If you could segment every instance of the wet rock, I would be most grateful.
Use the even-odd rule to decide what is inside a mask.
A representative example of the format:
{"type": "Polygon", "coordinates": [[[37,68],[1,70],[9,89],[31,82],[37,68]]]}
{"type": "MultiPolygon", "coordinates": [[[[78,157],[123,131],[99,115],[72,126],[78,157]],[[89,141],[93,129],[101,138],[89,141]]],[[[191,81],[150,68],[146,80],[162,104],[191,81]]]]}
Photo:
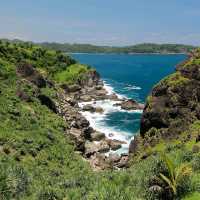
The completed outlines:
{"type": "Polygon", "coordinates": [[[84,105],[82,109],[84,111],[95,112],[95,108],[91,105],[84,105]]]}
{"type": "Polygon", "coordinates": [[[109,133],[109,137],[113,137],[115,135],[113,133],[109,133]]]}
{"type": "Polygon", "coordinates": [[[133,110],[140,109],[140,110],[144,109],[144,105],[139,103],[134,100],[126,100],[121,103],[121,108],[125,110],[133,110]]]}
{"type": "Polygon", "coordinates": [[[95,110],[95,112],[99,113],[103,113],[104,112],[103,108],[99,107],[96,107],[95,110]]]}
{"type": "Polygon", "coordinates": [[[107,95],[107,98],[113,100],[119,100],[118,96],[115,94],[110,94],[112,95],[107,95]]]}
{"type": "Polygon", "coordinates": [[[97,90],[96,95],[97,96],[106,96],[107,92],[106,90],[102,89],[101,90],[97,90]]]}

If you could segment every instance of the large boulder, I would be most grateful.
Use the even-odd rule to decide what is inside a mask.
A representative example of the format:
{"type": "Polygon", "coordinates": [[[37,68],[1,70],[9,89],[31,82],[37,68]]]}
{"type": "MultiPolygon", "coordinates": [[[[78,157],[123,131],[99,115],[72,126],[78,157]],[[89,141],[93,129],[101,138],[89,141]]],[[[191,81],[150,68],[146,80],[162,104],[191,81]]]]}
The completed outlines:
{"type": "Polygon", "coordinates": [[[95,107],[95,112],[99,113],[103,113],[104,112],[103,108],[99,107],[95,107]]]}
{"type": "Polygon", "coordinates": [[[105,134],[97,131],[96,131],[92,133],[91,134],[91,140],[94,141],[99,141],[103,139],[105,139],[105,134]]]}
{"type": "Polygon", "coordinates": [[[109,146],[105,140],[103,140],[98,143],[87,141],[85,144],[85,154],[88,158],[89,157],[94,154],[97,153],[105,153],[109,151],[110,150],[109,146]]]}
{"type": "Polygon", "coordinates": [[[134,110],[139,109],[140,110],[144,109],[144,105],[137,102],[134,100],[131,99],[127,100],[121,101],[123,102],[117,105],[120,105],[122,109],[127,110],[134,110]]]}
{"type": "Polygon", "coordinates": [[[84,105],[82,109],[84,111],[95,112],[95,108],[91,105],[87,104],[89,105],[84,105]]]}
{"type": "Polygon", "coordinates": [[[126,144],[126,142],[120,141],[115,139],[111,140],[113,139],[109,139],[107,140],[109,147],[110,145],[111,150],[114,150],[115,151],[121,148],[122,146],[122,144],[126,144]]]}

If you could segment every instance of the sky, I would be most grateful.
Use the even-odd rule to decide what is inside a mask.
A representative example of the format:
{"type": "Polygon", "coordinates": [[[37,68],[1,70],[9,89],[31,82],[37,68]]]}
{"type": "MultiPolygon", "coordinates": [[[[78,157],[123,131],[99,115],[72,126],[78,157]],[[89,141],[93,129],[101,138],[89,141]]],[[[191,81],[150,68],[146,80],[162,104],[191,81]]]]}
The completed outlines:
{"type": "Polygon", "coordinates": [[[147,42],[158,43],[180,43],[185,44],[200,45],[200,0],[0,0],[0,38],[19,39],[30,41],[41,42],[80,43],[87,43],[99,45],[104,45],[121,46],[130,45],[147,42]]]}

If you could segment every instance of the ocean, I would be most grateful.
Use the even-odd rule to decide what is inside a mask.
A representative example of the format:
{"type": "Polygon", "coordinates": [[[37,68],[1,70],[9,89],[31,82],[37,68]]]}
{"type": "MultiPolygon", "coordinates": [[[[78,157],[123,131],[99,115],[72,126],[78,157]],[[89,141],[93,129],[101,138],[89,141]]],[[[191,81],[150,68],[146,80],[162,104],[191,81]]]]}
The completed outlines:
{"type": "MultiPolygon", "coordinates": [[[[164,77],[168,75],[174,71],[176,65],[186,59],[187,55],[177,54],[170,55],[152,54],[134,54],[130,55],[120,54],[72,54],[72,57],[79,61],[81,63],[89,65],[95,68],[99,72],[107,90],[111,93],[115,92],[120,97],[131,98],[137,100],[138,102],[145,103],[145,99],[151,91],[152,87],[164,77]]],[[[118,107],[112,105],[116,102],[109,101],[103,101],[97,102],[97,105],[102,107],[104,110],[104,114],[84,112],[83,114],[90,122],[91,126],[97,130],[105,133],[109,137],[127,142],[117,153],[126,153],[130,142],[134,135],[139,134],[140,120],[142,112],[138,110],[134,111],[126,111],[122,110],[118,107]]]]}

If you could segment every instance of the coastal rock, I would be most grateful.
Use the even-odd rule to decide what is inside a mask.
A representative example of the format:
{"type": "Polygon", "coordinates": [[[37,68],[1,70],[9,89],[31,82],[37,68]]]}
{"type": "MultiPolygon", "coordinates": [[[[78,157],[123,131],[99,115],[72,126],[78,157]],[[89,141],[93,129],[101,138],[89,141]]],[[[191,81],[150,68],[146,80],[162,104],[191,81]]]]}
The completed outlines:
{"type": "Polygon", "coordinates": [[[84,138],[90,140],[91,139],[91,135],[94,131],[95,130],[91,127],[85,127],[87,128],[83,128],[82,131],[84,138]]]}
{"type": "Polygon", "coordinates": [[[108,99],[116,101],[120,100],[116,94],[114,92],[113,94],[107,95],[107,97],[108,99]]]}
{"type": "Polygon", "coordinates": [[[113,151],[120,149],[122,146],[122,144],[126,144],[126,142],[121,141],[114,139],[115,140],[108,139],[107,142],[111,149],[111,150],[115,150],[113,151]]]}
{"type": "Polygon", "coordinates": [[[129,153],[134,154],[136,154],[138,149],[139,143],[139,137],[135,136],[134,139],[131,140],[129,147],[129,153]]]}
{"type": "Polygon", "coordinates": [[[103,86],[102,85],[98,85],[94,88],[97,90],[102,90],[103,88],[103,86]]]}
{"type": "Polygon", "coordinates": [[[120,161],[121,157],[119,154],[114,153],[110,153],[108,158],[112,161],[110,162],[117,163],[120,161]]]}
{"type": "Polygon", "coordinates": [[[100,77],[99,73],[95,70],[90,70],[92,71],[88,71],[85,75],[84,79],[79,80],[79,85],[83,86],[86,87],[84,86],[92,87],[96,85],[99,85],[100,77]]]}
{"type": "Polygon", "coordinates": [[[102,89],[101,90],[97,90],[96,92],[96,96],[106,96],[107,92],[106,90],[102,89]]]}
{"type": "Polygon", "coordinates": [[[80,129],[72,128],[71,128],[69,132],[69,134],[73,141],[75,142],[76,150],[78,150],[83,152],[85,149],[85,140],[83,136],[82,135],[82,131],[80,129]]]}
{"type": "Polygon", "coordinates": [[[74,122],[73,127],[80,129],[84,128],[89,126],[89,121],[86,119],[84,119],[86,118],[81,115],[77,115],[75,120],[75,124],[74,122]]]}
{"type": "Polygon", "coordinates": [[[120,160],[117,164],[117,167],[120,168],[127,168],[128,167],[128,163],[129,159],[128,155],[122,155],[120,160]]]}
{"type": "Polygon", "coordinates": [[[73,85],[69,85],[68,88],[68,92],[76,92],[81,90],[81,87],[79,85],[75,84],[73,85]]]}
{"type": "Polygon", "coordinates": [[[113,133],[109,133],[109,137],[113,137],[115,135],[113,133]]]}
{"type": "Polygon", "coordinates": [[[92,97],[88,95],[82,95],[81,97],[80,95],[80,100],[84,102],[88,102],[92,101],[92,97]]]}
{"type": "Polygon", "coordinates": [[[84,111],[95,112],[96,109],[91,105],[87,104],[89,105],[84,105],[82,109],[84,111]]]}
{"type": "Polygon", "coordinates": [[[103,113],[104,112],[103,108],[99,107],[96,107],[95,110],[95,112],[99,113],[103,113]]]}
{"type": "Polygon", "coordinates": [[[110,148],[109,147],[106,141],[104,140],[97,143],[88,141],[85,144],[85,154],[88,158],[89,157],[94,154],[98,152],[100,153],[104,153],[108,152],[110,148]]]}
{"type": "Polygon", "coordinates": [[[91,140],[94,141],[99,141],[103,139],[105,139],[105,134],[97,131],[96,131],[92,133],[91,134],[91,140]]]}
{"type": "Polygon", "coordinates": [[[139,109],[140,110],[144,109],[144,105],[137,102],[134,100],[130,99],[128,100],[122,101],[122,103],[116,105],[120,105],[122,109],[127,110],[134,110],[139,109]]]}
{"type": "Polygon", "coordinates": [[[113,167],[111,162],[110,159],[108,159],[105,155],[100,153],[97,153],[91,156],[89,162],[90,160],[90,164],[93,168],[94,169],[97,171],[100,170],[111,169],[113,167]]]}

